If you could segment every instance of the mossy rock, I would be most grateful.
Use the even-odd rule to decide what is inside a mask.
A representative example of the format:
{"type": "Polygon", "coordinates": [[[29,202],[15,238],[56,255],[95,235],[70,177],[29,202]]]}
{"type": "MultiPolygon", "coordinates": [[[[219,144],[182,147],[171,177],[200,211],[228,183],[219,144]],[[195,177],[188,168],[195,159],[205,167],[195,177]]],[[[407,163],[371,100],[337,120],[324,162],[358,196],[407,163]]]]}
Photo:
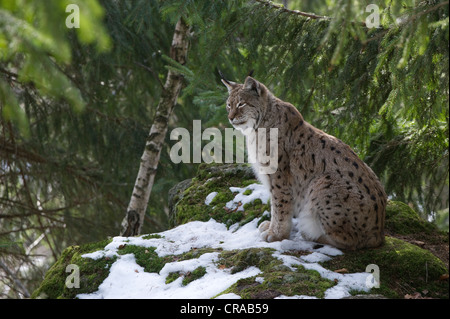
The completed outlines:
{"type": "Polygon", "coordinates": [[[109,274],[109,269],[116,259],[116,257],[108,258],[107,257],[96,260],[81,257],[82,255],[103,249],[111,240],[105,240],[100,242],[78,246],[71,246],[67,248],[62,252],[61,256],[53,266],[48,270],[42,283],[38,289],[33,292],[31,298],[44,298],[57,299],[61,298],[68,299],[75,298],[76,295],[82,293],[91,293],[97,290],[99,286],[109,274]],[[80,288],[69,288],[66,284],[66,279],[71,274],[71,270],[66,271],[68,265],[77,265],[80,276],[80,288]]]}
{"type": "Polygon", "coordinates": [[[185,273],[177,272],[173,272],[168,275],[166,279],[165,283],[168,284],[174,281],[180,277],[183,277],[182,283],[183,287],[194,281],[202,277],[206,274],[206,268],[201,266],[190,272],[185,273]]]}
{"type": "Polygon", "coordinates": [[[274,249],[266,248],[248,248],[250,249],[237,250],[225,251],[220,254],[218,263],[223,266],[227,268],[231,268],[231,274],[236,273],[241,271],[251,266],[254,266],[264,271],[271,269],[274,267],[283,264],[280,260],[272,256],[274,249]]]}
{"type": "Polygon", "coordinates": [[[385,230],[385,234],[394,237],[402,239],[411,243],[418,244],[423,248],[425,248],[431,251],[438,257],[445,262],[447,268],[449,261],[448,254],[449,232],[441,230],[433,223],[427,221],[420,217],[419,214],[406,204],[398,201],[388,201],[386,209],[385,230]]]}
{"type": "Polygon", "coordinates": [[[418,215],[418,213],[405,203],[397,201],[388,201],[386,209],[386,218],[385,227],[390,231],[396,234],[403,235],[422,233],[429,234],[433,232],[437,231],[437,227],[423,219],[418,215]]]}
{"type": "Polygon", "coordinates": [[[148,272],[152,272],[159,273],[166,263],[172,260],[170,257],[159,257],[155,251],[155,247],[144,247],[132,245],[124,245],[121,247],[119,247],[118,254],[121,255],[129,254],[133,254],[138,265],[144,268],[144,271],[148,272]]]}
{"type": "Polygon", "coordinates": [[[275,250],[268,248],[250,248],[252,249],[235,250],[223,252],[220,256],[218,263],[220,267],[230,268],[232,274],[253,266],[257,267],[263,272],[259,275],[238,280],[237,282],[223,292],[222,294],[233,293],[244,299],[271,299],[281,295],[287,296],[304,295],[313,296],[319,298],[323,298],[326,290],[336,285],[336,282],[328,279],[322,278],[318,272],[314,270],[308,270],[300,265],[296,265],[291,268],[286,266],[277,258],[272,255],[275,250]]]}
{"type": "MultiPolygon", "coordinates": [[[[34,291],[31,298],[36,299],[73,299],[79,294],[87,294],[95,292],[108,275],[111,265],[117,260],[117,256],[111,257],[102,257],[97,259],[85,258],[82,255],[101,250],[112,241],[107,240],[96,243],[77,246],[71,246],[65,249],[58,260],[47,272],[44,279],[39,288],[34,291]],[[70,275],[70,272],[66,272],[66,267],[71,264],[79,267],[80,283],[80,288],[68,288],[65,282],[66,278],[70,275]]],[[[160,257],[157,254],[154,247],[146,247],[124,244],[118,247],[117,255],[133,254],[135,258],[136,263],[143,268],[145,272],[154,273],[159,273],[166,263],[198,258],[205,253],[216,252],[220,252],[221,249],[206,248],[194,249],[180,255],[171,255],[160,257]]],[[[183,285],[187,285],[191,282],[202,277],[206,272],[205,267],[199,267],[188,274],[172,273],[166,278],[166,283],[170,283],[183,275],[183,285]]],[[[161,236],[149,235],[151,236],[142,236],[148,239],[153,238],[160,238],[161,236]]]]}
{"type": "Polygon", "coordinates": [[[218,263],[220,267],[230,268],[232,274],[252,266],[257,267],[263,272],[257,276],[241,279],[229,288],[225,290],[222,294],[233,293],[244,299],[271,299],[283,295],[287,296],[304,295],[313,296],[319,298],[323,298],[326,290],[337,284],[333,281],[328,279],[322,278],[318,272],[314,270],[307,270],[303,266],[295,265],[292,270],[290,267],[284,266],[281,260],[272,255],[274,250],[270,248],[252,248],[248,249],[226,251],[220,254],[218,263]]]}
{"type": "MultiPolygon", "coordinates": [[[[232,275],[253,266],[261,270],[261,274],[239,280],[219,294],[234,293],[243,298],[274,298],[281,295],[289,296],[305,295],[323,298],[326,290],[336,285],[335,281],[323,278],[315,270],[308,270],[299,265],[288,267],[279,259],[274,256],[274,250],[270,248],[253,248],[234,250],[225,250],[208,247],[193,249],[179,255],[158,256],[154,247],[142,247],[125,243],[118,248],[116,257],[104,257],[96,260],[80,257],[84,254],[103,249],[111,240],[106,240],[98,243],[68,247],[57,261],[48,271],[40,287],[32,294],[32,298],[74,298],[79,294],[95,292],[108,275],[111,265],[124,254],[133,254],[137,263],[147,272],[159,273],[166,263],[200,258],[204,253],[218,253],[217,268],[228,269],[232,275]],[[71,264],[77,265],[80,270],[80,289],[70,289],[65,284],[65,280],[70,273],[66,272],[66,267],[71,264]]],[[[429,251],[406,241],[412,238],[447,244],[448,250],[448,233],[442,233],[432,224],[424,220],[406,204],[389,200],[386,211],[386,242],[380,248],[361,250],[354,252],[348,251],[321,264],[326,268],[331,270],[346,269],[349,273],[364,272],[369,264],[375,264],[379,267],[381,287],[371,289],[367,294],[383,295],[389,298],[402,298],[406,295],[418,292],[427,297],[448,298],[448,280],[441,280],[448,270],[445,264],[429,251]]],[[[263,203],[257,199],[245,205],[243,211],[231,211],[224,208],[225,204],[237,194],[230,192],[230,187],[244,187],[257,182],[251,168],[247,164],[199,165],[198,175],[191,180],[186,180],[171,192],[171,211],[172,227],[192,221],[207,221],[212,218],[228,226],[237,223],[244,224],[270,210],[270,203],[263,203]],[[218,192],[209,205],[205,204],[206,196],[213,192],[218,192]]],[[[165,277],[167,284],[183,276],[182,285],[187,285],[205,275],[206,270],[203,266],[188,273],[174,272],[165,277]]],[[[306,251],[283,252],[298,258],[312,252],[306,251]]],[[[145,240],[164,239],[163,235],[154,234],[141,237],[145,240]]],[[[364,292],[354,291],[359,295],[364,292]]],[[[252,193],[248,189],[246,195],[252,193]]]]}
{"type": "Polygon", "coordinates": [[[403,298],[406,294],[422,293],[426,292],[426,297],[441,298],[449,298],[448,280],[441,280],[441,275],[448,274],[448,270],[443,262],[428,251],[417,246],[396,238],[386,236],[385,244],[378,248],[357,251],[353,252],[349,251],[343,255],[335,257],[331,260],[323,263],[324,267],[331,270],[344,269],[351,273],[356,272],[365,272],[367,266],[371,264],[377,265],[379,269],[380,279],[380,288],[372,288],[371,293],[381,294],[390,298],[403,298]]]}
{"type": "Polygon", "coordinates": [[[244,211],[238,210],[230,210],[225,207],[226,203],[233,199],[236,194],[230,191],[229,187],[244,187],[257,182],[252,169],[248,164],[201,164],[198,169],[197,176],[188,183],[184,180],[182,187],[175,186],[176,191],[172,191],[170,202],[174,203],[170,210],[171,214],[169,219],[172,227],[192,221],[207,221],[212,218],[217,221],[226,224],[228,227],[236,223],[244,224],[263,214],[265,210],[270,211],[270,204],[256,200],[252,203],[247,204],[244,211]],[[214,192],[218,192],[209,205],[205,205],[205,200],[208,195],[214,192]]]}

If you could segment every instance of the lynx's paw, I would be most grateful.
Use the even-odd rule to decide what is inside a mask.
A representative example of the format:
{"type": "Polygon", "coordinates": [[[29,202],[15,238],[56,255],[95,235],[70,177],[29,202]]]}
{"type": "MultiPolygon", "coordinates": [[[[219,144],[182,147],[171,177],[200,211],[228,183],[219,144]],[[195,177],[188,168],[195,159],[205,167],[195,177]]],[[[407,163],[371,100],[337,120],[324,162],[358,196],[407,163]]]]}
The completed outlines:
{"type": "Polygon", "coordinates": [[[268,230],[268,229],[270,225],[270,221],[269,221],[265,220],[267,221],[262,222],[259,226],[258,228],[261,233],[262,233],[267,230],[268,230]]]}
{"type": "Polygon", "coordinates": [[[270,229],[270,223],[269,221],[265,221],[259,225],[259,230],[261,234],[261,238],[265,241],[269,242],[280,241],[289,237],[290,236],[285,236],[282,234],[278,234],[274,232],[270,229]]]}

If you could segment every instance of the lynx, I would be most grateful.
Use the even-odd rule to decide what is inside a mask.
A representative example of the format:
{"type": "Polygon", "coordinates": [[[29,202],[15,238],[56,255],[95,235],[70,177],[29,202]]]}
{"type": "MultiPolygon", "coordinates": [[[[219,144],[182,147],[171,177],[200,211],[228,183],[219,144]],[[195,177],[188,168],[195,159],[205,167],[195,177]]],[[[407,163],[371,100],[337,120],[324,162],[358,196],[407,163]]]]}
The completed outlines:
{"type": "Polygon", "coordinates": [[[384,221],[387,196],[375,173],[359,158],[351,148],[339,139],[324,132],[305,121],[299,111],[291,104],[283,101],[273,95],[264,85],[248,75],[243,85],[222,79],[228,90],[227,109],[229,122],[244,133],[254,130],[250,141],[247,133],[247,145],[258,142],[258,130],[278,128],[278,166],[273,174],[261,174],[258,168],[264,164],[257,161],[253,166],[255,173],[262,184],[268,188],[271,194],[271,220],[261,223],[259,227],[262,238],[269,242],[278,241],[289,238],[292,225],[292,217],[297,216],[299,223],[299,230],[305,240],[331,245],[341,249],[353,250],[380,246],[384,241],[384,221]]]}

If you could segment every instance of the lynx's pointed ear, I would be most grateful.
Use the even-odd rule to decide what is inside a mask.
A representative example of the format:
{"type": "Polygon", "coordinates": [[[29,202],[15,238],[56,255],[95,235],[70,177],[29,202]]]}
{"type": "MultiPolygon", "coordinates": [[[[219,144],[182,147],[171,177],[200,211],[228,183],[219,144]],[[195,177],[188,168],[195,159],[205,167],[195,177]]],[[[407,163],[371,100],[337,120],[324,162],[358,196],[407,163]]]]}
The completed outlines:
{"type": "Polygon", "coordinates": [[[237,85],[236,83],[230,81],[224,80],[226,79],[221,79],[222,83],[227,87],[228,91],[229,94],[237,85]]]}
{"type": "Polygon", "coordinates": [[[259,96],[261,95],[261,87],[259,82],[253,78],[249,76],[247,76],[247,77],[244,84],[244,90],[251,92],[251,93],[256,95],[259,96]]]}
{"type": "Polygon", "coordinates": [[[229,93],[231,92],[233,88],[235,88],[237,84],[231,81],[226,80],[223,74],[219,69],[218,71],[221,78],[222,83],[227,87],[229,93]]]}

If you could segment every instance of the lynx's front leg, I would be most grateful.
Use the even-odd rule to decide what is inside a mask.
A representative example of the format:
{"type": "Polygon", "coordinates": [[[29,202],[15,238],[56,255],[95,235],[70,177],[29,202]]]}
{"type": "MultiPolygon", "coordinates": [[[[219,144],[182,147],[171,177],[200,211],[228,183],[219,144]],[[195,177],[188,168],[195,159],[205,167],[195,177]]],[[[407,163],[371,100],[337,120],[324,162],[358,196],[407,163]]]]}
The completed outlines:
{"type": "Polygon", "coordinates": [[[291,183],[288,176],[279,171],[275,172],[277,173],[269,175],[271,191],[271,221],[264,221],[259,227],[260,232],[263,239],[268,242],[278,241],[289,238],[291,230],[293,211],[293,203],[291,191],[291,183]]]}

